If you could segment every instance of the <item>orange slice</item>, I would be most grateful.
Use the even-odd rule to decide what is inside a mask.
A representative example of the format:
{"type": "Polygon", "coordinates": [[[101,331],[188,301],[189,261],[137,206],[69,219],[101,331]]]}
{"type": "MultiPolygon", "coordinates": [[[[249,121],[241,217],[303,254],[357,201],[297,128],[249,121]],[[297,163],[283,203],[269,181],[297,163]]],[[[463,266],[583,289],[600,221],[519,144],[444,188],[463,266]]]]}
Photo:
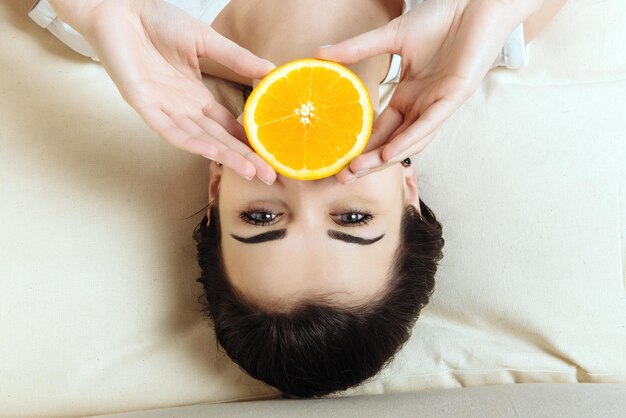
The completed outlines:
{"type": "Polygon", "coordinates": [[[270,73],[258,84],[249,97],[244,107],[243,124],[249,141],[254,150],[279,173],[295,179],[308,180],[323,178],[337,173],[364,150],[371,133],[373,110],[367,89],[356,75],[346,67],[336,63],[314,59],[301,59],[282,65],[270,73]]]}

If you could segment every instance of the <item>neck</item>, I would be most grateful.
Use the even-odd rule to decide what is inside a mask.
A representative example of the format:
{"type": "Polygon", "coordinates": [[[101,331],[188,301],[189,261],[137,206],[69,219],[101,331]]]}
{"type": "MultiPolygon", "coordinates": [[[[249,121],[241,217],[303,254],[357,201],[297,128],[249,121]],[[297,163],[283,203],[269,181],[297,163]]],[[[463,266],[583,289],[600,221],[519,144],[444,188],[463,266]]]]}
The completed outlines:
{"type": "MultiPolygon", "coordinates": [[[[337,43],[349,38],[384,25],[401,13],[403,1],[394,0],[346,0],[339,2],[335,0],[267,0],[256,2],[245,0],[233,0],[213,22],[213,28],[225,36],[259,56],[279,65],[299,58],[312,57],[319,46],[337,43]]],[[[390,55],[381,55],[360,62],[348,67],[358,75],[369,90],[373,105],[378,108],[378,86],[387,74],[390,60],[390,55]]],[[[203,72],[247,85],[253,85],[253,80],[246,79],[216,64],[204,61],[202,68],[203,72]]]]}

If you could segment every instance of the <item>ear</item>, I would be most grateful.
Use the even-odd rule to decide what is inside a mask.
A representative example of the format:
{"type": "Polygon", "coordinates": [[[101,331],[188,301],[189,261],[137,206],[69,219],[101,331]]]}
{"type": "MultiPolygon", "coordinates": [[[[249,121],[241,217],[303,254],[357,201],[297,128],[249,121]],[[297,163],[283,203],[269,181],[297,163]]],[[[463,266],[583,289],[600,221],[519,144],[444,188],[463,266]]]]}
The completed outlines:
{"type": "Polygon", "coordinates": [[[405,201],[406,205],[413,206],[421,215],[421,210],[419,200],[419,194],[417,184],[417,173],[415,167],[413,165],[406,167],[402,167],[404,179],[404,183],[405,201]]]}
{"type": "Polygon", "coordinates": [[[213,204],[216,202],[219,195],[220,184],[221,182],[222,168],[221,164],[211,162],[209,166],[208,198],[209,206],[207,212],[207,216],[210,220],[210,212],[213,204]]]}

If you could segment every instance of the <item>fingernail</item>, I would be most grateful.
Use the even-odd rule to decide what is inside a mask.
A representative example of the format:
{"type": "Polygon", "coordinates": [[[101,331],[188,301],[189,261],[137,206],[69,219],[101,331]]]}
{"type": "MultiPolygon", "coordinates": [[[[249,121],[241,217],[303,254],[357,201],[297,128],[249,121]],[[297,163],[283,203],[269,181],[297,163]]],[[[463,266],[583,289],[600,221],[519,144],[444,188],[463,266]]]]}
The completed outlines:
{"type": "Polygon", "coordinates": [[[368,173],[368,169],[364,169],[359,171],[353,172],[353,173],[357,178],[362,176],[368,173]]]}
{"type": "Polygon", "coordinates": [[[276,67],[276,65],[268,60],[264,59],[262,60],[264,61],[268,64],[273,67],[276,67]]]}
{"type": "Polygon", "coordinates": [[[358,179],[358,177],[353,177],[349,179],[342,184],[346,185],[352,183],[358,179]]]}
{"type": "Polygon", "coordinates": [[[332,46],[331,44],[327,44],[329,45],[324,45],[319,47],[319,49],[326,48],[332,46]]]}
{"type": "Polygon", "coordinates": [[[400,156],[395,156],[387,160],[387,163],[392,164],[394,164],[400,162],[405,159],[400,156]]]}
{"type": "Polygon", "coordinates": [[[256,174],[257,178],[269,186],[271,186],[274,181],[267,178],[264,178],[259,175],[259,173],[256,174]]]}

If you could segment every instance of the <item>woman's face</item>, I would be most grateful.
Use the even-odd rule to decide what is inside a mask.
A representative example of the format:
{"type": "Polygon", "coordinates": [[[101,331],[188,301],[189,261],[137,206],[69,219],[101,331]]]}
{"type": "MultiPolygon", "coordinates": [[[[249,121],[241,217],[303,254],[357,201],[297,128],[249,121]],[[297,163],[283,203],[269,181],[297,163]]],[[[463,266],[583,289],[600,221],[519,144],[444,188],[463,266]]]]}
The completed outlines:
{"type": "Polygon", "coordinates": [[[250,181],[243,179],[230,169],[212,164],[209,188],[209,200],[218,202],[221,228],[223,261],[229,281],[245,298],[259,305],[277,309],[286,308],[301,300],[323,296],[334,303],[354,305],[376,296],[378,291],[383,291],[390,274],[395,251],[399,243],[401,221],[405,206],[412,205],[419,209],[414,169],[397,164],[344,185],[338,182],[334,176],[317,181],[298,181],[279,175],[275,183],[269,186],[256,179],[250,181]]]}

